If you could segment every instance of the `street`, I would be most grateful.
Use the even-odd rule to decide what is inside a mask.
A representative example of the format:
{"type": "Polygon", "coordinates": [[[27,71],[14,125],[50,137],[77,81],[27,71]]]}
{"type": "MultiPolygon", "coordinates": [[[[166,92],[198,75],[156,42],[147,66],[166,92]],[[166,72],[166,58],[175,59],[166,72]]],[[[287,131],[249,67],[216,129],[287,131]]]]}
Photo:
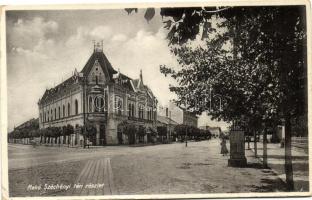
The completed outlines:
{"type": "Polygon", "coordinates": [[[228,193],[251,192],[266,192],[285,191],[285,185],[277,175],[271,169],[262,169],[259,160],[252,157],[253,151],[246,150],[248,166],[244,168],[234,168],[226,166],[229,156],[221,156],[220,151],[220,139],[214,139],[209,141],[189,142],[187,147],[182,143],[165,144],[139,147],[119,146],[110,146],[87,149],[76,148],[39,146],[35,148],[29,145],[9,145],[9,172],[10,196],[24,196],[93,195],[111,195],[118,194],[122,195],[135,194],[163,194],[206,193],[228,193]],[[62,184],[62,186],[71,185],[67,190],[58,186],[62,184]],[[44,189],[46,184],[55,189],[44,189]],[[43,186],[38,189],[33,186],[43,186]]]}

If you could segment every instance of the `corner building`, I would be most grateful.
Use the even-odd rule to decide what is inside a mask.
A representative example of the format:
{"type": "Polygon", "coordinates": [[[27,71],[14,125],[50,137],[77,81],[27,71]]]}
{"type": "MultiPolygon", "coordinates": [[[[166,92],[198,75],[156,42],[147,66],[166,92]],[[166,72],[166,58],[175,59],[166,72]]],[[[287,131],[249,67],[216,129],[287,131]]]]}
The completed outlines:
{"type": "Polygon", "coordinates": [[[74,134],[70,135],[70,139],[74,145],[82,145],[84,138],[81,131],[83,126],[92,127],[97,132],[94,134],[86,134],[86,136],[93,145],[103,145],[126,144],[129,140],[122,132],[122,124],[128,123],[143,126],[149,131],[154,129],[157,119],[157,100],[150,88],[143,83],[142,70],[138,79],[132,79],[114,69],[103,52],[103,45],[98,44],[94,46],[94,51],[81,72],[75,71],[71,77],[55,87],[51,89],[46,90],[38,103],[39,109],[39,128],[56,127],[63,127],[69,124],[74,127],[74,134]]]}

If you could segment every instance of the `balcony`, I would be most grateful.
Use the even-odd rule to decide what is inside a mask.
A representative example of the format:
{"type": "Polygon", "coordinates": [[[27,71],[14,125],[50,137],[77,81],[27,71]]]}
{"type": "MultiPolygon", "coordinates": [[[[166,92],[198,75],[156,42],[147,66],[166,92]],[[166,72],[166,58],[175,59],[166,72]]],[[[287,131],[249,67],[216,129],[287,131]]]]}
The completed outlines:
{"type": "Polygon", "coordinates": [[[86,116],[88,120],[93,121],[106,121],[107,119],[107,112],[105,111],[103,112],[97,112],[87,113],[86,116]]]}

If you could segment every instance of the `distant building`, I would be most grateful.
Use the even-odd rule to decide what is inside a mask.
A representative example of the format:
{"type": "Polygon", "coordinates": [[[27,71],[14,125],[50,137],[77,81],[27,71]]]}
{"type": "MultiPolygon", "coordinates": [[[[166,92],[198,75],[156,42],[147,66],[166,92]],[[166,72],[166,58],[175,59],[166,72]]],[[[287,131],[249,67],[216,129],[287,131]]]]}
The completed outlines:
{"type": "MultiPolygon", "coordinates": [[[[143,126],[146,128],[155,126],[157,114],[157,100],[150,88],[144,84],[142,70],[138,79],[133,79],[115,70],[103,52],[103,46],[98,43],[94,47],[94,51],[80,73],[76,69],[72,76],[54,88],[46,90],[38,103],[39,111],[39,124],[40,128],[54,127],[61,127],[69,124],[76,128],[86,125],[93,126],[96,130],[96,134],[88,136],[93,145],[120,144],[125,143],[126,138],[122,131],[121,123],[125,122],[143,126]]],[[[83,140],[83,136],[76,132],[73,136],[74,145],[81,144],[83,140]]]]}
{"type": "Polygon", "coordinates": [[[205,130],[209,130],[211,134],[216,136],[219,137],[221,133],[222,132],[220,127],[216,127],[204,126],[199,126],[200,129],[205,130]]]}
{"type": "Polygon", "coordinates": [[[166,127],[166,129],[169,135],[172,135],[174,133],[174,129],[177,124],[178,126],[178,123],[168,117],[164,116],[162,116],[158,115],[157,117],[157,121],[156,126],[159,127],[166,127]]]}
{"type": "Polygon", "coordinates": [[[39,128],[39,119],[37,118],[33,118],[25,122],[18,126],[14,127],[14,130],[9,133],[8,138],[8,142],[11,143],[19,143],[28,144],[30,140],[30,138],[33,138],[33,134],[32,136],[33,131],[37,131],[39,128]],[[26,137],[26,134],[28,138],[22,138],[22,136],[26,137]]]}
{"type": "Polygon", "coordinates": [[[39,127],[39,120],[40,119],[36,118],[37,119],[33,118],[29,120],[16,127],[14,127],[14,130],[24,129],[25,128],[34,129],[38,129],[39,127]]]}
{"type": "Polygon", "coordinates": [[[182,124],[197,127],[198,125],[198,117],[194,114],[184,109],[177,106],[172,102],[171,103],[170,101],[168,106],[159,106],[158,111],[158,115],[161,116],[169,117],[170,118],[179,124],[182,124]]]}

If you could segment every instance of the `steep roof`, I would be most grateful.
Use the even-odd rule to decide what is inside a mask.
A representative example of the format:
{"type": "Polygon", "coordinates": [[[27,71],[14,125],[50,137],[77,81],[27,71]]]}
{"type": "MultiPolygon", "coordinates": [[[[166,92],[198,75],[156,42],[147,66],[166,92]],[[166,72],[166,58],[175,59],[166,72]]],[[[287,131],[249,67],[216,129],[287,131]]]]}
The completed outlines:
{"type": "Polygon", "coordinates": [[[96,60],[98,60],[99,63],[102,68],[103,72],[112,79],[113,75],[117,73],[118,72],[114,70],[111,64],[108,60],[104,53],[101,51],[94,51],[93,53],[85,65],[81,72],[82,73],[85,75],[87,75],[91,70],[96,60]]]}
{"type": "Polygon", "coordinates": [[[119,74],[115,74],[113,78],[114,78],[114,80],[120,79],[121,81],[120,85],[121,85],[126,88],[130,90],[132,89],[131,82],[132,79],[129,77],[119,72],[117,73],[119,74]]]}
{"type": "Polygon", "coordinates": [[[55,87],[50,89],[46,89],[45,93],[43,94],[42,99],[41,97],[39,104],[42,101],[44,101],[55,95],[59,92],[66,88],[67,87],[68,87],[74,84],[77,78],[79,82],[79,79],[81,79],[78,75],[74,75],[72,76],[64,81],[64,82],[61,83],[55,87]]]}

